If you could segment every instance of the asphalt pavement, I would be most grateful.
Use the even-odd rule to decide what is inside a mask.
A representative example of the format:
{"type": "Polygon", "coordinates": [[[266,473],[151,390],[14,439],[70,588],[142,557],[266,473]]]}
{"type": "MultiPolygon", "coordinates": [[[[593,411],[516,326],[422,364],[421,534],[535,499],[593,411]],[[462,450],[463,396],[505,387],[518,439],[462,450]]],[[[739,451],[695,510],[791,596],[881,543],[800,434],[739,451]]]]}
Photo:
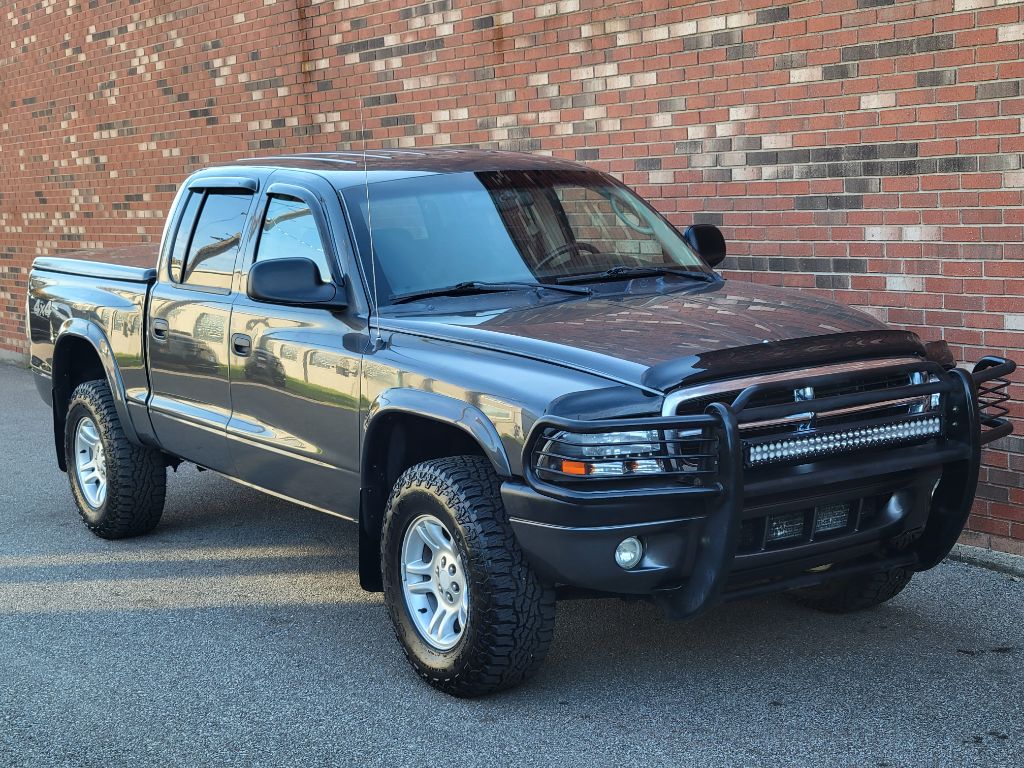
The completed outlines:
{"type": "Polygon", "coordinates": [[[850,617],[817,614],[776,596],[723,606],[690,623],[669,623],[649,604],[602,600],[560,603],[554,647],[539,677],[515,691],[469,702],[446,697],[417,680],[401,653],[379,596],[360,592],[356,571],[356,536],[353,525],[252,492],[215,475],[184,467],[172,476],[162,525],[149,537],[110,543],[96,538],[81,524],[53,455],[50,418],[24,369],[0,366],[0,766],[436,766],[440,768],[542,766],[1024,766],[1024,581],[1011,575],[950,561],[916,579],[889,605],[850,617]]]}

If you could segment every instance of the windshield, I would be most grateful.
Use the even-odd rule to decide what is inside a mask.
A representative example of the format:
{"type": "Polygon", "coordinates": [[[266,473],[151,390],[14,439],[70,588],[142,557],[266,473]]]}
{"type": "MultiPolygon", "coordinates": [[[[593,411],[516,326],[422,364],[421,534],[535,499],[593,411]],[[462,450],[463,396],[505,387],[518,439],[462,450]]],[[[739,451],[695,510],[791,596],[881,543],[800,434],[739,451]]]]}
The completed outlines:
{"type": "Polygon", "coordinates": [[[388,304],[396,296],[442,289],[464,283],[557,282],[620,268],[675,269],[711,273],[678,232],[638,196],[601,174],[589,171],[543,171],[531,170],[430,175],[350,187],[342,192],[353,223],[364,272],[370,281],[375,270],[379,303],[388,304]],[[372,223],[375,266],[368,260],[371,252],[368,221],[372,223]]]}

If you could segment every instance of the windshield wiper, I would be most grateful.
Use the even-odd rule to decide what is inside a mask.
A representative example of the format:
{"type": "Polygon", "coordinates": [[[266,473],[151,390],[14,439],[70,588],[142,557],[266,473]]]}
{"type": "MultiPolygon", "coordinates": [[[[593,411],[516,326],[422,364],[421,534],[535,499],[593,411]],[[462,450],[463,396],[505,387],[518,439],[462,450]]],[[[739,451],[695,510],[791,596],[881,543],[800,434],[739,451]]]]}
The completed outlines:
{"type": "Polygon", "coordinates": [[[487,282],[483,281],[464,281],[451,286],[416,291],[395,295],[390,300],[389,304],[401,304],[421,299],[442,296],[509,291],[523,289],[546,289],[581,295],[588,295],[592,293],[591,289],[583,286],[572,286],[553,283],[546,283],[522,281],[487,282]]]}
{"type": "Polygon", "coordinates": [[[626,278],[666,275],[676,276],[710,283],[718,280],[713,273],[694,270],[687,270],[670,267],[633,267],[619,266],[604,271],[566,276],[556,279],[560,285],[626,278]]]}

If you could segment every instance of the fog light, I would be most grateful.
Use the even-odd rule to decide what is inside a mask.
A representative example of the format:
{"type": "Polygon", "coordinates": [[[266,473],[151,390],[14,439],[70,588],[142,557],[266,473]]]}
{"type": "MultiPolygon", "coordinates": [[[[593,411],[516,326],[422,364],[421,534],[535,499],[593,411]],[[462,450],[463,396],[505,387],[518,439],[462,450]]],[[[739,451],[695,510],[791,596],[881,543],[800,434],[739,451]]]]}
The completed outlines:
{"type": "Polygon", "coordinates": [[[805,518],[803,511],[785,514],[769,516],[767,541],[772,542],[801,537],[804,531],[804,522],[805,518]]]}
{"type": "Polygon", "coordinates": [[[629,537],[620,542],[616,548],[615,553],[615,559],[617,564],[624,569],[631,569],[638,565],[642,558],[644,553],[644,547],[642,541],[636,537],[629,537]]]}
{"type": "Polygon", "coordinates": [[[815,508],[816,516],[814,530],[815,533],[824,533],[842,529],[848,526],[851,508],[849,504],[831,504],[829,505],[822,505],[815,508]]]}

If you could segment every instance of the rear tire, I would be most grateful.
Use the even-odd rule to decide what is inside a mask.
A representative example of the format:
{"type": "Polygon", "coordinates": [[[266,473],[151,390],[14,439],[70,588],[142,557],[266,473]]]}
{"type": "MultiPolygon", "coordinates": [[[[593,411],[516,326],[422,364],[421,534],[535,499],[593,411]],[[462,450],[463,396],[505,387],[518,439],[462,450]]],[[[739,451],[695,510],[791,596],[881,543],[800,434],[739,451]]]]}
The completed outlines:
{"type": "Polygon", "coordinates": [[[793,590],[789,593],[798,603],[817,610],[830,613],[848,613],[864,610],[889,601],[901,592],[910,582],[914,572],[906,568],[896,568],[891,570],[840,578],[811,587],[793,590]]]}
{"type": "Polygon", "coordinates": [[[106,539],[116,539],[146,534],[153,530],[159,522],[163,510],[166,488],[166,468],[161,452],[131,443],[124,434],[109,386],[104,380],[81,383],[72,393],[65,425],[65,454],[72,493],[79,511],[88,528],[96,535],[106,539]]]}
{"type": "Polygon", "coordinates": [[[396,482],[387,506],[382,537],[381,561],[385,599],[399,643],[418,674],[435,688],[458,697],[474,697],[510,688],[533,676],[545,658],[554,633],[555,589],[535,576],[515,538],[501,501],[498,480],[488,460],[475,456],[461,456],[424,462],[407,470],[396,482]],[[431,641],[426,636],[432,614],[450,606],[452,622],[431,641]],[[418,542],[415,529],[425,521],[438,536],[427,535],[436,543],[418,542]],[[459,600],[462,593],[468,597],[461,611],[459,600]],[[466,615],[464,627],[455,614],[466,615]],[[451,578],[443,574],[451,567],[451,578]],[[414,590],[407,585],[422,585],[414,590]]]}

